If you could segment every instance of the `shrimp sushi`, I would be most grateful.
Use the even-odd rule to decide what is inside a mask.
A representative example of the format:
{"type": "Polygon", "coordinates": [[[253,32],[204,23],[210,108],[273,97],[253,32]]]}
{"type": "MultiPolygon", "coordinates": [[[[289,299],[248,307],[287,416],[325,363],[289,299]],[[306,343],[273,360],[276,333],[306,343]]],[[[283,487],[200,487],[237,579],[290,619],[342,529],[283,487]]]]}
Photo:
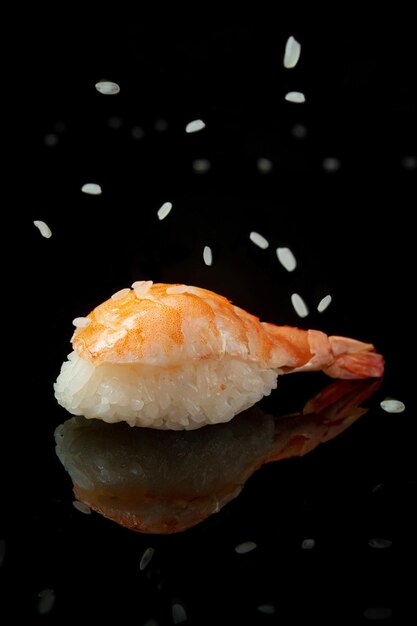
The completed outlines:
{"type": "Polygon", "coordinates": [[[54,385],[56,400],[71,413],[89,418],[98,418],[111,423],[124,421],[133,426],[175,430],[192,430],[206,425],[227,422],[276,388],[278,376],[285,373],[319,370],[334,378],[350,379],[381,377],[384,367],[382,356],[376,352],[372,344],[341,336],[328,336],[319,330],[308,330],[262,322],[257,317],[234,305],[226,298],[206,289],[180,284],[154,284],[150,281],[137,281],[129,288],[120,291],[98,306],[88,316],[73,320],[76,328],[71,341],[73,348],[54,385]]]}

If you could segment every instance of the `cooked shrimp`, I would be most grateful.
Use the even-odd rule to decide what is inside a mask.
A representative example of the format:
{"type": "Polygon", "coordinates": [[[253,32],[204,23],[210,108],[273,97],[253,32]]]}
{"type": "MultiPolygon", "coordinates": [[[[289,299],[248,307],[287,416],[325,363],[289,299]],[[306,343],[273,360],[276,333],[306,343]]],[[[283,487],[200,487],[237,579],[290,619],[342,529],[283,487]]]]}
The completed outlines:
{"type": "Polygon", "coordinates": [[[375,351],[372,344],[345,337],[329,336],[319,330],[308,330],[266,323],[233,304],[226,298],[206,289],[184,285],[154,284],[149,280],[133,283],[133,289],[122,290],[97,307],[85,318],[79,318],[72,340],[74,351],[63,366],[54,388],[58,401],[71,412],[112,422],[124,420],[131,424],[159,428],[188,429],[197,428],[205,424],[227,421],[271,392],[276,385],[278,375],[293,372],[320,370],[335,378],[359,378],[380,377],[383,373],[383,357],[375,351]]]}

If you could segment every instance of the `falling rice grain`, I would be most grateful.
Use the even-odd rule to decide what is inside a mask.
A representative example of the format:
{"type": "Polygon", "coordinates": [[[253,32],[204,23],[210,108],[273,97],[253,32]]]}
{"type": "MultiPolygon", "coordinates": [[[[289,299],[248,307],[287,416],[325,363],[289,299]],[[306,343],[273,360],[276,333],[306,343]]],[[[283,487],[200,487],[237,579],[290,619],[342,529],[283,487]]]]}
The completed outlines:
{"type": "Polygon", "coordinates": [[[392,545],[392,541],[387,539],[379,538],[373,538],[368,541],[368,545],[373,548],[380,549],[385,549],[391,546],[392,545]]]}
{"type": "Polygon", "coordinates": [[[153,547],[148,547],[144,552],[140,561],[140,570],[142,571],[147,567],[151,560],[153,556],[155,551],[153,547]]]}
{"type": "Polygon", "coordinates": [[[121,128],[123,124],[123,119],[119,116],[112,116],[108,119],[107,123],[110,129],[117,130],[121,128]]]}
{"type": "Polygon", "coordinates": [[[105,80],[101,80],[95,84],[95,87],[98,92],[104,95],[115,95],[119,93],[120,91],[120,86],[116,83],[112,81],[105,80]]]}
{"type": "Polygon", "coordinates": [[[295,271],[297,264],[295,257],[291,250],[287,247],[278,247],[276,250],[277,257],[279,261],[285,269],[289,272],[295,271]]]}
{"type": "Polygon", "coordinates": [[[324,170],[330,173],[331,172],[335,172],[339,170],[341,166],[341,164],[340,160],[334,157],[328,157],[323,160],[322,165],[324,170]]]}
{"type": "Polygon", "coordinates": [[[166,202],[158,209],[157,213],[158,219],[161,220],[165,219],[170,212],[173,206],[171,202],[166,202]]]}
{"type": "Polygon", "coordinates": [[[187,615],[185,609],[183,605],[177,602],[173,603],[171,608],[173,623],[175,624],[179,624],[185,622],[187,619],[187,615]]]}
{"type": "Polygon", "coordinates": [[[300,317],[306,317],[309,313],[307,306],[304,301],[299,294],[295,293],[294,292],[291,296],[291,301],[295,311],[300,317]]]}
{"type": "Polygon", "coordinates": [[[210,161],[206,159],[197,159],[192,162],[192,167],[194,172],[199,174],[208,172],[210,170],[211,166],[210,161]]]}
{"type": "Polygon", "coordinates": [[[142,139],[144,136],[144,131],[142,127],[138,126],[134,126],[131,130],[131,134],[134,139],[142,139]]]}
{"type": "Polygon", "coordinates": [[[301,548],[305,550],[310,550],[314,548],[315,544],[315,540],[310,538],[306,539],[304,539],[301,544],[301,548]]]}
{"type": "Polygon", "coordinates": [[[301,92],[295,91],[291,91],[293,92],[288,92],[285,96],[285,100],[289,102],[296,103],[304,103],[306,99],[304,94],[301,92]]]}
{"type": "Polygon", "coordinates": [[[260,234],[258,232],[252,231],[249,236],[250,240],[256,245],[262,249],[267,249],[269,246],[269,242],[260,234]]]}
{"type": "Polygon", "coordinates": [[[165,132],[168,128],[168,122],[164,119],[157,119],[154,124],[154,129],[158,132],[165,132]]]}
{"type": "Polygon", "coordinates": [[[49,133],[44,136],[44,144],[49,147],[53,147],[57,145],[59,138],[57,134],[55,133],[49,133]]]}
{"type": "Polygon", "coordinates": [[[197,119],[188,123],[185,128],[185,132],[188,133],[192,133],[200,131],[205,128],[205,124],[201,119],[197,119]]]}
{"type": "Polygon", "coordinates": [[[33,223],[39,230],[41,234],[44,238],[49,238],[52,236],[52,232],[47,224],[43,221],[39,220],[34,220],[33,223]]]}
{"type": "Polygon", "coordinates": [[[213,257],[211,248],[209,246],[205,246],[203,250],[203,258],[204,262],[207,266],[211,266],[213,261],[213,257]]]}
{"type": "Polygon", "coordinates": [[[129,294],[131,290],[128,288],[124,288],[114,293],[111,297],[112,300],[119,300],[123,298],[129,294]]]}
{"type": "Polygon", "coordinates": [[[44,589],[38,593],[39,600],[37,606],[38,613],[43,615],[49,613],[52,609],[55,603],[55,594],[54,590],[50,589],[44,589]]]}
{"type": "Polygon", "coordinates": [[[389,413],[401,413],[405,411],[405,405],[402,401],[392,398],[386,398],[380,402],[380,405],[383,410],[389,413]]]}
{"type": "Polygon", "coordinates": [[[77,328],[84,328],[91,324],[91,319],[86,317],[77,317],[73,319],[72,324],[77,328]]]}
{"type": "Polygon", "coordinates": [[[404,169],[409,170],[413,170],[417,168],[417,157],[415,156],[404,156],[401,162],[404,169]]]}
{"type": "Polygon", "coordinates": [[[271,603],[266,603],[258,606],[257,609],[260,613],[267,615],[271,615],[275,614],[276,610],[275,606],[271,603]]]}
{"type": "Polygon", "coordinates": [[[302,139],[306,137],[307,133],[307,128],[302,124],[297,124],[293,126],[291,131],[293,135],[296,139],[302,139]]]}
{"type": "Polygon", "coordinates": [[[392,616],[392,609],[385,607],[369,607],[364,612],[364,617],[370,620],[376,620],[387,619],[392,616]]]}
{"type": "Polygon", "coordinates": [[[260,173],[265,174],[270,172],[273,168],[273,164],[271,160],[263,157],[257,160],[257,168],[260,173]]]}
{"type": "Polygon", "coordinates": [[[101,186],[99,184],[93,183],[87,183],[82,186],[81,191],[89,195],[100,195],[102,192],[101,186]]]}
{"type": "Polygon", "coordinates": [[[74,507],[75,508],[80,512],[86,514],[91,514],[91,509],[84,503],[77,500],[74,500],[72,503],[74,507]]]}
{"type": "Polygon", "coordinates": [[[250,552],[257,548],[257,544],[255,542],[251,541],[247,541],[240,544],[235,547],[235,552],[239,554],[245,554],[250,552]]]}
{"type": "Polygon", "coordinates": [[[298,62],[300,56],[301,50],[301,46],[299,42],[292,36],[287,39],[285,50],[284,59],[283,63],[285,68],[290,69],[294,68],[298,62]]]}
{"type": "Polygon", "coordinates": [[[321,313],[322,312],[326,310],[331,303],[332,302],[332,298],[330,294],[328,294],[322,298],[317,306],[317,311],[321,313]]]}

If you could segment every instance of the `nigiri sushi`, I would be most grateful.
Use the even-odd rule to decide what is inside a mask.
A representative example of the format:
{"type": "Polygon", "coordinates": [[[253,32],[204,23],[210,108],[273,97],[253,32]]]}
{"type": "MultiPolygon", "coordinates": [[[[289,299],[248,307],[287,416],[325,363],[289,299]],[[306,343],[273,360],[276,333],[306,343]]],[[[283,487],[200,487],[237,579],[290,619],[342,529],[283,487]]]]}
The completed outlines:
{"type": "Polygon", "coordinates": [[[332,377],[350,379],[382,376],[384,367],[382,355],[376,353],[372,344],[344,337],[328,336],[319,330],[305,330],[263,322],[257,317],[234,305],[226,298],[206,289],[180,284],[154,284],[150,281],[137,281],[129,288],[123,289],[95,308],[87,317],[74,320],[76,328],[72,338],[73,350],[63,364],[54,386],[56,400],[72,414],[101,419],[110,423],[124,421],[133,426],[178,430],[191,430],[205,425],[229,421],[237,414],[253,405],[276,388],[278,375],[293,372],[321,370],[332,377]]]}

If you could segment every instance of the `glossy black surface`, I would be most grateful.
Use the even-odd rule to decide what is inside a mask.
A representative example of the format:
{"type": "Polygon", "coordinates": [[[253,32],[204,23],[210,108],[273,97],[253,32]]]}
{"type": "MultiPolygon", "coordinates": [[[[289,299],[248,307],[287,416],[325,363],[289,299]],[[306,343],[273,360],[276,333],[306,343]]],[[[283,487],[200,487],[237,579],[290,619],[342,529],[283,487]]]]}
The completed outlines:
{"type": "MultiPolygon", "coordinates": [[[[415,611],[409,568],[415,566],[415,502],[414,285],[416,169],[404,167],[404,157],[416,156],[415,45],[405,26],[386,35],[381,30],[331,30],[320,36],[291,20],[273,28],[238,23],[178,30],[133,22],[109,36],[85,25],[70,34],[58,29],[27,43],[25,97],[27,112],[19,125],[28,129],[21,147],[21,163],[27,166],[12,208],[11,222],[16,228],[16,258],[24,258],[24,272],[17,271],[7,310],[12,320],[18,307],[18,327],[8,326],[6,332],[15,333],[16,364],[9,368],[11,386],[17,386],[18,401],[4,414],[1,535],[7,549],[0,569],[2,606],[28,622],[62,623],[64,618],[125,619],[141,625],[153,617],[160,624],[172,624],[171,603],[183,602],[190,623],[301,623],[303,619],[366,624],[365,609],[384,607],[392,610],[391,622],[408,624],[415,611]],[[135,534],[96,514],[84,515],[73,507],[72,483],[55,454],[54,429],[70,416],[55,402],[52,385],[70,348],[71,319],[84,314],[119,289],[141,279],[194,284],[217,291],[266,321],[314,328],[371,342],[386,357],[386,373],[380,390],[368,401],[369,412],[347,431],[305,457],[265,465],[249,479],[240,495],[215,515],[186,532],[170,536],[135,534]],[[303,46],[298,66],[290,71],[281,66],[287,36],[294,34],[303,46]],[[274,250],[282,245],[292,248],[299,265],[292,274],[280,266],[274,250]],[[93,86],[101,77],[119,82],[122,91],[116,96],[101,96],[93,86]],[[38,615],[39,592],[53,588],[57,600],[49,615],[38,615]],[[403,400],[407,409],[402,414],[386,414],[378,404],[387,395],[403,400]],[[290,294],[300,292],[310,308],[310,316],[301,320],[292,309],[290,294]],[[251,230],[261,232],[271,242],[267,251],[256,248],[248,239],[251,230]],[[205,130],[190,136],[184,132],[186,123],[198,117],[207,122],[205,130]],[[301,106],[283,101],[289,90],[305,91],[307,102],[301,106]],[[211,171],[196,175],[191,164],[197,157],[210,159],[211,171]],[[86,182],[99,182],[104,192],[95,198],[79,191],[86,182]],[[39,218],[52,228],[52,239],[44,239],[32,223],[39,218]],[[138,567],[145,548],[155,547],[154,557],[144,572],[138,567]],[[257,549],[239,556],[233,548],[244,541],[256,541],[257,549]],[[332,173],[322,170],[325,157],[340,158],[340,169],[332,173]],[[155,213],[165,200],[173,203],[172,213],[159,222],[155,213]],[[211,244],[215,255],[212,268],[203,265],[202,249],[211,244]],[[258,158],[270,158],[274,169],[264,175],[256,169],[258,158]],[[322,314],[316,311],[317,302],[329,292],[334,300],[322,314]],[[393,545],[381,550],[367,545],[371,538],[389,539],[393,545]],[[306,126],[306,138],[297,140],[290,130],[298,123],[306,126]],[[275,615],[260,614],[258,605],[273,603],[275,615]],[[144,130],[143,139],[131,138],[134,125],[144,130]],[[301,549],[303,539],[314,538],[314,549],[301,549]],[[121,118],[121,128],[111,128],[109,118],[121,118]],[[166,120],[166,131],[155,130],[155,121],[166,120]],[[57,136],[56,146],[45,145],[45,136],[57,136]]],[[[300,410],[306,400],[329,382],[321,373],[286,376],[262,406],[273,415],[300,410]]]]}

